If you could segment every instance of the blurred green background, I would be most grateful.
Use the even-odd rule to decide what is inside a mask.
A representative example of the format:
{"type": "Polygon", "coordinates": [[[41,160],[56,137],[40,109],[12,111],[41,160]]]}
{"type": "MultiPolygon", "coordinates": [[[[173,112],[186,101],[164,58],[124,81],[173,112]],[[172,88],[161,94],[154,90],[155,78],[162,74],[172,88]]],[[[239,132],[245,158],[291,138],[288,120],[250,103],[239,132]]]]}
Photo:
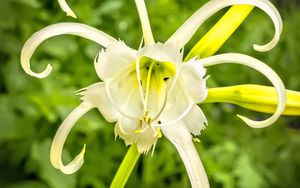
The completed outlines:
{"type": "MultiPolygon", "coordinates": [[[[79,97],[74,95],[74,91],[99,81],[94,69],[93,62],[94,58],[101,47],[88,40],[73,36],[59,36],[46,41],[39,47],[32,60],[32,66],[35,71],[43,70],[49,62],[54,68],[52,74],[43,80],[28,76],[21,68],[19,58],[22,46],[29,36],[40,29],[51,24],[68,21],[79,22],[93,26],[115,37],[123,40],[131,47],[138,48],[142,35],[137,13],[133,0],[67,0],[78,16],[77,20],[67,17],[59,8],[56,0],[1,0],[0,7],[0,188],[100,188],[109,186],[127,149],[121,139],[114,139],[113,124],[106,123],[98,110],[93,110],[84,116],[71,132],[65,146],[64,160],[68,161],[79,152],[83,144],[87,144],[84,166],[76,173],[68,176],[53,168],[49,161],[49,152],[52,139],[59,125],[64,119],[80,102],[79,97]]],[[[212,188],[272,188],[270,187],[292,188],[300,186],[300,117],[282,117],[271,127],[257,130],[248,127],[234,115],[238,113],[257,119],[265,118],[269,115],[254,112],[227,104],[206,104],[201,106],[210,124],[200,137],[202,143],[195,143],[206,169],[212,188]]],[[[300,4],[298,0],[273,0],[281,14],[285,25],[280,42],[276,48],[266,53],[255,52],[252,48],[253,43],[267,43],[274,33],[272,22],[262,11],[255,9],[239,29],[222,48],[218,53],[227,52],[237,52],[251,55],[265,62],[275,70],[283,80],[287,88],[300,91],[300,31],[300,4]]],[[[158,143],[153,156],[149,155],[141,157],[128,182],[127,187],[175,187],[191,187],[182,162],[173,146],[163,137],[158,143]]],[[[146,0],[155,40],[163,42],[196,10],[207,1],[203,0],[146,0]]],[[[211,76],[208,82],[208,87],[214,87],[250,83],[270,85],[268,81],[256,71],[237,65],[220,65],[209,68],[208,72],[211,76]]],[[[193,39],[185,48],[186,53],[220,17],[226,9],[213,17],[201,27],[193,39]]]]}

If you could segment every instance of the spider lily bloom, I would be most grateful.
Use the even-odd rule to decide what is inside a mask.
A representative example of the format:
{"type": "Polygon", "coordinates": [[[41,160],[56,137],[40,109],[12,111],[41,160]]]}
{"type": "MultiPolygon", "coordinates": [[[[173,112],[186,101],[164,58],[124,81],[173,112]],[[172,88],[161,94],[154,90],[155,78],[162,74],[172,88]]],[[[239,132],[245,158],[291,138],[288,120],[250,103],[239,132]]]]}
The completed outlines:
{"type": "MultiPolygon", "coordinates": [[[[201,59],[197,56],[183,63],[183,48],[203,22],[216,12],[225,7],[237,4],[249,4],[259,7],[271,17],[275,27],[275,34],[271,42],[262,46],[254,45],[254,50],[265,51],[272,49],[278,41],[282,28],[282,22],[279,14],[275,7],[267,0],[212,0],[198,10],[164,43],[155,42],[152,33],[145,5],[143,0],[135,0],[142,26],[144,41],[144,45],[137,50],[133,50],[124,43],[96,29],[86,25],[77,23],[60,23],[49,26],[39,31],[30,37],[23,47],[21,55],[21,64],[26,73],[39,78],[43,78],[49,75],[52,69],[50,65],[41,73],[35,73],[30,68],[30,58],[37,47],[45,40],[51,37],[64,34],[74,34],[91,40],[106,48],[101,50],[95,60],[94,64],[97,74],[102,81],[80,90],[78,92],[83,102],[69,114],[57,131],[52,144],[50,155],[51,163],[64,173],[71,174],[75,172],[82,166],[85,146],[69,165],[64,165],[61,160],[63,146],[69,132],[80,117],[93,108],[97,108],[108,122],[116,122],[115,129],[115,135],[121,137],[127,145],[136,143],[139,153],[147,153],[150,149],[155,147],[158,138],[163,135],[171,141],[178,151],[184,163],[193,187],[209,187],[206,173],[191,138],[200,134],[201,130],[205,128],[207,121],[201,110],[197,105],[205,99],[207,95],[205,71],[205,67],[223,63],[235,63],[248,66],[264,74],[273,84],[277,92],[278,104],[276,111],[270,118],[262,121],[254,121],[239,115],[242,120],[251,127],[259,128],[268,126],[275,122],[284,109],[286,101],[285,88],[281,80],[273,70],[259,60],[246,55],[234,53],[223,54],[201,59]]],[[[76,17],[64,0],[59,0],[61,7],[69,15],[76,17]]]]}

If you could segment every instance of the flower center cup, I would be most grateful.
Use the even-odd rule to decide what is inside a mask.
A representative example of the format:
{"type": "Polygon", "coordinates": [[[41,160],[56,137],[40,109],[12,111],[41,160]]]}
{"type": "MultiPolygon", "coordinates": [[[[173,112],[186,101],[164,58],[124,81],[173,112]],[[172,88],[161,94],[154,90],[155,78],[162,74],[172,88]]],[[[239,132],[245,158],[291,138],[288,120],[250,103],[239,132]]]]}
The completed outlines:
{"type": "Polygon", "coordinates": [[[170,62],[160,62],[147,57],[143,57],[140,59],[139,66],[140,82],[141,96],[144,103],[143,118],[146,123],[150,123],[156,120],[164,109],[165,105],[166,105],[168,92],[170,90],[175,77],[176,72],[176,68],[174,64],[170,62]]]}

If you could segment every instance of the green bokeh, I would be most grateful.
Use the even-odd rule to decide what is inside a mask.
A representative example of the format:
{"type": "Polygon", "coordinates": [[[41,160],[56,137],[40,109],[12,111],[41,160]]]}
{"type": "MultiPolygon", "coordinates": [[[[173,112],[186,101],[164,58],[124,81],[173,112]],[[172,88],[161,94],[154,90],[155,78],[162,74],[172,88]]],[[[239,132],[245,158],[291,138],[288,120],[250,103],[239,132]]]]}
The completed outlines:
{"type": "MultiPolygon", "coordinates": [[[[74,95],[74,91],[99,81],[94,69],[93,60],[101,47],[87,40],[72,36],[59,36],[46,41],[40,46],[32,59],[32,68],[37,71],[42,71],[49,62],[54,68],[52,74],[43,80],[28,76],[21,68],[19,58],[22,46],[29,36],[40,29],[51,24],[68,21],[85,23],[123,40],[131,47],[138,48],[142,34],[137,12],[133,0],[68,0],[78,17],[78,21],[68,17],[59,9],[56,0],[1,0],[0,5],[0,175],[0,187],[7,188],[68,188],[83,187],[100,188],[109,186],[127,149],[121,139],[114,139],[113,124],[106,123],[98,111],[92,110],[79,121],[69,136],[65,147],[64,160],[68,161],[80,150],[84,143],[87,144],[84,166],[75,174],[70,176],[64,175],[50,165],[49,156],[50,145],[57,128],[64,119],[80,102],[79,97],[74,95]]],[[[229,104],[206,104],[201,106],[209,122],[209,127],[200,135],[201,142],[196,145],[209,177],[211,187],[237,188],[291,188],[300,186],[300,117],[282,117],[271,127],[257,130],[248,127],[234,115],[243,114],[255,119],[262,119],[269,115],[252,112],[229,104]]],[[[275,70],[283,80],[287,88],[300,91],[300,31],[300,6],[297,0],[283,1],[274,1],[282,16],[284,27],[280,42],[276,48],[266,53],[255,52],[252,48],[253,43],[267,43],[275,32],[270,19],[260,10],[255,9],[243,24],[218,53],[227,52],[237,52],[251,55],[265,62],[275,70]]],[[[171,187],[178,188],[191,186],[182,162],[173,146],[165,138],[161,138],[153,155],[142,156],[128,182],[128,187],[171,187]]],[[[204,0],[146,0],[155,40],[163,42],[196,10],[207,1],[204,0]]],[[[221,65],[209,68],[208,72],[211,76],[207,86],[212,87],[251,83],[271,85],[260,73],[238,65],[221,65]]],[[[186,53],[225,11],[221,11],[202,26],[193,39],[185,48],[186,53]]]]}

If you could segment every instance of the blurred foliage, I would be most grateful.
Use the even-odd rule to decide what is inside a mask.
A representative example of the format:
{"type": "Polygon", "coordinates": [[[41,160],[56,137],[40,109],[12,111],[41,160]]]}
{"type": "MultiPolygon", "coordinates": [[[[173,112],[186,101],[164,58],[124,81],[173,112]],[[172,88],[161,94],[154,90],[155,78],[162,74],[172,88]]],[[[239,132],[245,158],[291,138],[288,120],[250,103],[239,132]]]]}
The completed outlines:
{"type": "MultiPolygon", "coordinates": [[[[74,91],[99,81],[94,71],[93,60],[101,47],[87,40],[72,36],[59,36],[45,42],[39,47],[32,60],[33,70],[41,70],[49,63],[54,66],[54,71],[48,78],[42,79],[33,78],[25,74],[20,65],[19,58],[21,48],[26,39],[36,31],[50,24],[67,21],[80,22],[96,27],[117,38],[124,40],[129,46],[137,48],[142,38],[141,29],[133,0],[95,0],[83,1],[67,0],[77,14],[78,20],[67,17],[59,8],[56,0],[1,0],[0,7],[0,145],[0,188],[59,188],[88,187],[97,188],[108,187],[127,149],[121,139],[114,140],[113,125],[106,122],[96,110],[90,112],[80,120],[69,136],[65,147],[64,160],[69,161],[81,148],[83,144],[88,144],[83,167],[76,174],[67,176],[52,167],[49,160],[49,152],[52,139],[58,127],[63,120],[80,102],[74,91]]],[[[298,117],[281,117],[272,127],[256,130],[247,127],[234,115],[238,113],[258,119],[266,118],[268,115],[253,112],[227,104],[207,104],[201,106],[209,121],[209,127],[200,135],[201,143],[196,143],[198,150],[208,174],[211,187],[238,188],[260,188],[275,187],[286,188],[300,186],[300,137],[299,132],[300,122],[298,117]]],[[[269,18],[259,10],[255,9],[240,28],[218,53],[225,52],[238,52],[251,55],[265,62],[278,72],[288,89],[300,90],[299,64],[300,54],[300,10],[299,2],[295,0],[285,1],[274,1],[281,12],[284,22],[284,29],[279,45],[269,53],[257,53],[252,48],[252,44],[268,42],[273,34],[273,27],[269,18]]],[[[166,139],[161,138],[153,155],[142,156],[128,182],[128,187],[189,187],[189,181],[182,162],[174,148],[166,139]]],[[[148,7],[154,35],[157,40],[163,42],[197,9],[207,1],[173,0],[147,0],[148,7]]],[[[211,76],[208,82],[209,87],[225,86],[245,83],[270,84],[264,77],[248,68],[235,65],[221,65],[209,68],[208,72],[211,76]]],[[[225,11],[221,11],[208,21],[199,31],[185,49],[186,53],[225,11]]]]}

